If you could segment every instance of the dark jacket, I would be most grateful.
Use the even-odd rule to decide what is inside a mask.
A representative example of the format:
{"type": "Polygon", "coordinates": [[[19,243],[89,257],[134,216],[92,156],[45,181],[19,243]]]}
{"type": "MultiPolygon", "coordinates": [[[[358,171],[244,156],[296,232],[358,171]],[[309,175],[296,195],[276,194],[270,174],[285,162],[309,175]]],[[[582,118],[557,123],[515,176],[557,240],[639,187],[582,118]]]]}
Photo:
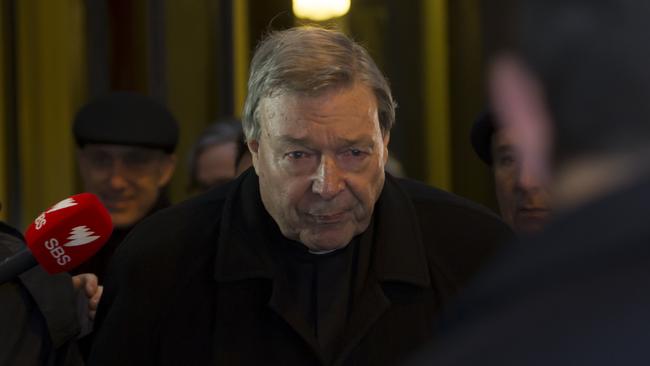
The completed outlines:
{"type": "MultiPolygon", "coordinates": [[[[72,269],[71,274],[75,275],[87,273],[94,273],[98,278],[99,285],[103,285],[109,264],[115,252],[124,240],[128,234],[136,224],[125,228],[114,228],[110,238],[101,248],[97,253],[73,270],[72,269]]],[[[162,191],[153,206],[144,217],[147,217],[160,210],[170,206],[170,202],[165,191],[162,191]]]]}
{"type": "MultiPolygon", "coordinates": [[[[305,334],[304,329],[289,310],[290,292],[274,268],[272,257],[273,245],[259,228],[256,219],[264,210],[259,193],[257,176],[250,170],[233,183],[161,212],[136,227],[116,256],[97,317],[102,324],[92,351],[90,365],[317,365],[323,363],[317,347],[305,334]]],[[[344,348],[332,364],[355,365],[393,365],[410,351],[430,338],[440,308],[475,272],[480,265],[510,231],[497,217],[478,206],[455,196],[414,182],[388,177],[375,209],[371,248],[361,257],[359,267],[367,269],[361,275],[365,280],[354,299],[344,337],[344,348]]]]}
{"type": "MultiPolygon", "coordinates": [[[[80,322],[77,313],[78,308],[77,297],[73,289],[71,277],[67,274],[49,275],[41,267],[37,266],[19,275],[15,280],[0,285],[0,365],[18,365],[22,366],[41,365],[84,365],[75,340],[80,331],[80,322]]],[[[0,222],[0,261],[25,248],[22,235],[12,228],[0,222]]]]}
{"type": "Polygon", "coordinates": [[[565,215],[549,225],[546,232],[536,238],[513,246],[496,258],[464,293],[448,315],[440,335],[441,341],[416,357],[410,365],[468,366],[473,365],[594,365],[650,365],[650,227],[647,212],[650,205],[650,180],[610,195],[565,215]]]}
{"type": "MultiPolygon", "coordinates": [[[[125,228],[114,228],[108,241],[103,245],[99,251],[86,261],[71,271],[71,275],[76,275],[88,273],[95,274],[98,278],[98,284],[103,286],[108,268],[115,252],[136,224],[125,228]]],[[[91,347],[94,340],[94,332],[80,339],[77,343],[79,350],[80,350],[84,360],[88,359],[91,347]]],[[[145,216],[146,217],[160,210],[170,206],[170,202],[165,190],[163,190],[156,201],[153,206],[145,216]]]]}

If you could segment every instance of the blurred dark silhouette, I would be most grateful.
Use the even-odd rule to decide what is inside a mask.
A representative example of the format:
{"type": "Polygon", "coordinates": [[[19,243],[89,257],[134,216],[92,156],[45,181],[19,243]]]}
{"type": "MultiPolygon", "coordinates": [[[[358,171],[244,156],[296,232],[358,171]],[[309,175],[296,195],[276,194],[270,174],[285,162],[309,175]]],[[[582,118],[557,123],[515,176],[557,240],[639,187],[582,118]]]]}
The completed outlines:
{"type": "Polygon", "coordinates": [[[645,213],[650,202],[649,150],[650,144],[650,51],[648,47],[650,3],[630,0],[587,1],[583,0],[528,0],[519,2],[517,41],[514,48],[497,53],[490,64],[490,91],[492,104],[500,122],[522,142],[521,160],[541,177],[552,167],[550,179],[553,207],[558,215],[538,237],[511,247],[487,268],[449,312],[439,337],[430,350],[418,356],[413,364],[452,365],[649,365],[650,357],[646,342],[650,321],[650,265],[650,230],[645,213]]]}
{"type": "Polygon", "coordinates": [[[528,165],[524,165],[520,156],[522,142],[512,135],[512,128],[505,128],[497,123],[492,112],[486,111],[477,118],[472,127],[470,138],[474,150],[479,158],[490,167],[493,175],[496,196],[502,218],[518,233],[524,235],[539,232],[548,221],[550,213],[550,199],[547,187],[543,183],[540,177],[533,173],[528,165]]]}

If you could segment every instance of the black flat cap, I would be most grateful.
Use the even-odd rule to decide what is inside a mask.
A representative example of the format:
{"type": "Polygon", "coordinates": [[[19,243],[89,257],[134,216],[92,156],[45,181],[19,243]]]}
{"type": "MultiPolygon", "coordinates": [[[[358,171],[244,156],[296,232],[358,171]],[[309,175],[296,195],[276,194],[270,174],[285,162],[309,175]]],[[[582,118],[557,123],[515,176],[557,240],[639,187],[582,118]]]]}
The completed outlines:
{"type": "Polygon", "coordinates": [[[115,92],[93,100],[80,109],[75,118],[73,130],[77,144],[81,147],[90,143],[97,143],[138,146],[161,149],[168,153],[173,153],[178,142],[178,125],[173,115],[161,104],[149,97],[140,94],[129,92],[115,92]]]}
{"type": "Polygon", "coordinates": [[[476,119],[472,127],[470,137],[471,143],[474,150],[480,159],[488,165],[492,166],[492,154],[491,150],[492,140],[492,136],[495,130],[494,118],[492,113],[488,111],[485,111],[476,119]]]}

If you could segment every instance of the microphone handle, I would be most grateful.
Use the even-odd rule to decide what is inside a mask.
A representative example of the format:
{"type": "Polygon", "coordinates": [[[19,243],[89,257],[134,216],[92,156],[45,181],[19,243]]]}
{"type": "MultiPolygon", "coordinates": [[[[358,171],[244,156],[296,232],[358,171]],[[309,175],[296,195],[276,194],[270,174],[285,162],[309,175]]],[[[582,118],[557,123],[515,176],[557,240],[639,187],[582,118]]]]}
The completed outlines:
{"type": "Polygon", "coordinates": [[[0,262],[0,285],[11,280],[31,268],[38,264],[30,250],[24,249],[0,262]]]}

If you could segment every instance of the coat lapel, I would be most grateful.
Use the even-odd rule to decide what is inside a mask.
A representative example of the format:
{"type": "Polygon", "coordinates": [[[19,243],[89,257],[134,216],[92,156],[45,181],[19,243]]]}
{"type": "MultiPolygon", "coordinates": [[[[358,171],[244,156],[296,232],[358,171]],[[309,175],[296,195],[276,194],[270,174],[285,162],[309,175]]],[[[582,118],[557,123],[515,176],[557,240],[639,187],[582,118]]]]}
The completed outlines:
{"type": "Polygon", "coordinates": [[[227,282],[251,279],[272,279],[272,287],[267,305],[283,319],[308,346],[322,362],[319,347],[309,325],[300,317],[295,316],[296,312],[292,310],[291,291],[282,271],[276,271],[271,252],[273,243],[269,243],[268,234],[264,229],[268,223],[264,222],[266,213],[260,198],[258,180],[254,172],[249,171],[243,180],[241,186],[230,194],[225,203],[223,219],[221,224],[217,255],[215,262],[215,279],[219,282],[227,282]]]}
{"type": "Polygon", "coordinates": [[[272,294],[268,305],[293,329],[308,346],[314,354],[320,360],[321,364],[324,364],[320,347],[313,333],[313,328],[305,322],[304,318],[299,316],[297,311],[295,311],[295,306],[292,302],[291,290],[288,286],[288,281],[277,278],[274,281],[272,294]]]}
{"type": "Polygon", "coordinates": [[[346,342],[335,364],[342,364],[357,347],[381,318],[384,313],[390,310],[391,302],[381,285],[388,282],[402,284],[418,292],[431,287],[428,265],[422,241],[418,218],[409,198],[388,174],[385,186],[375,207],[374,218],[369,230],[362,234],[358,264],[356,284],[357,289],[352,311],[346,333],[346,342]]]}

